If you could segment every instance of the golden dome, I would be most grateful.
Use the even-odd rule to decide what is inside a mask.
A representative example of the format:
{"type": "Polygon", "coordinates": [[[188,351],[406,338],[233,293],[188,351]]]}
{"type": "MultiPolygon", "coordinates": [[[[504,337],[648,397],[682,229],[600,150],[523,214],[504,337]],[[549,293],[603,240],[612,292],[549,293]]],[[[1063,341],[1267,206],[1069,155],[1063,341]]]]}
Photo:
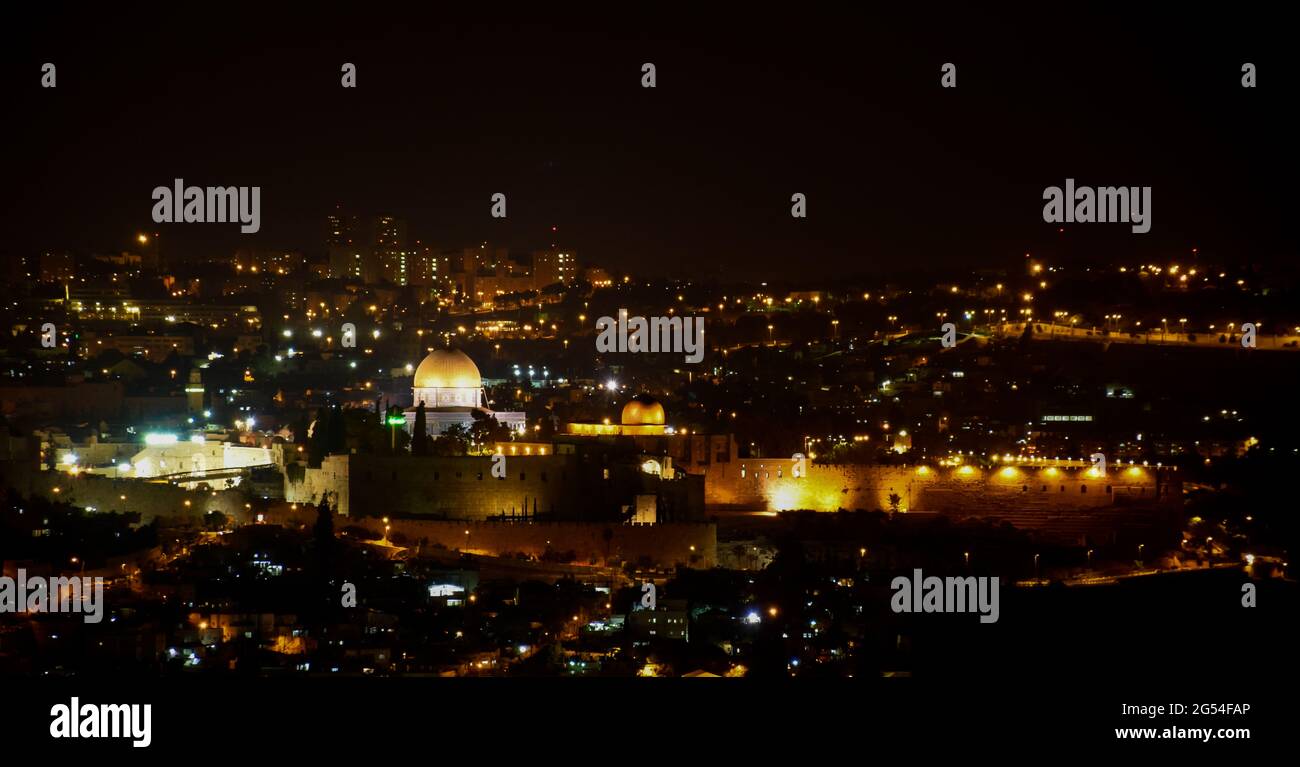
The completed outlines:
{"type": "Polygon", "coordinates": [[[639,425],[665,425],[665,412],[661,404],[647,395],[639,395],[625,405],[622,412],[621,423],[626,426],[639,425]]]}
{"type": "Polygon", "coordinates": [[[413,388],[453,388],[478,389],[482,387],[482,381],[478,368],[470,358],[461,351],[453,349],[440,349],[428,354],[420,363],[414,374],[413,388]]]}

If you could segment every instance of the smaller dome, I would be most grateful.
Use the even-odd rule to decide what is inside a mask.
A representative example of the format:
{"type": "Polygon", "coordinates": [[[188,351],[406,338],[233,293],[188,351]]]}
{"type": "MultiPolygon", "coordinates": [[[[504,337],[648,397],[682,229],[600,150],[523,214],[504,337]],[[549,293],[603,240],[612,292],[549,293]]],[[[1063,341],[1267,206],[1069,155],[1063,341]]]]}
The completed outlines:
{"type": "Polygon", "coordinates": [[[665,412],[663,406],[652,397],[643,394],[635,397],[624,406],[621,417],[621,423],[626,426],[647,425],[665,425],[665,412]]]}

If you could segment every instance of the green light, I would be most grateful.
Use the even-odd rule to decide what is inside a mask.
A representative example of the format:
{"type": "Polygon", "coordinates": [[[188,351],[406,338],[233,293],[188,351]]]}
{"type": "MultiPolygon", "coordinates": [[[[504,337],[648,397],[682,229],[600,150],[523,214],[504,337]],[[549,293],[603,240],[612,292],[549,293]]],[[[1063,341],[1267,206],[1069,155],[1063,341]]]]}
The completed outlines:
{"type": "Polygon", "coordinates": [[[391,426],[397,426],[405,424],[405,417],[387,417],[387,424],[391,426]]]}

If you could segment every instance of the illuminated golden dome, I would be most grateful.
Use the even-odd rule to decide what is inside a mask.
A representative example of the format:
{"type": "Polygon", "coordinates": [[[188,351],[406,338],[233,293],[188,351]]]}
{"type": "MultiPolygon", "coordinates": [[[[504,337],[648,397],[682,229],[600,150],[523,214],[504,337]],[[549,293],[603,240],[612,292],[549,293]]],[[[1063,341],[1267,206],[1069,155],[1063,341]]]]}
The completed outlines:
{"type": "Polygon", "coordinates": [[[665,412],[661,404],[647,395],[639,395],[627,403],[623,409],[621,419],[621,423],[626,426],[645,425],[663,425],[665,421],[665,412]]]}
{"type": "Polygon", "coordinates": [[[413,385],[415,389],[432,388],[478,389],[482,387],[482,381],[478,368],[470,358],[461,351],[452,349],[443,349],[434,351],[426,356],[415,371],[413,385]]]}

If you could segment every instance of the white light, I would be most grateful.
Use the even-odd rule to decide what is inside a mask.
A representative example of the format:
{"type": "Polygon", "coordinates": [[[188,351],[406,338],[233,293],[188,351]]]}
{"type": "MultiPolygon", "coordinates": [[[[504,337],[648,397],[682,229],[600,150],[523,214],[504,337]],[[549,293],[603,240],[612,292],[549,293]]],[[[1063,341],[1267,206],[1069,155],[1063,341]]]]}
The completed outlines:
{"type": "Polygon", "coordinates": [[[203,436],[199,435],[192,435],[190,439],[191,443],[198,444],[204,444],[206,440],[203,436]]]}
{"type": "Polygon", "coordinates": [[[290,338],[293,334],[293,330],[285,328],[282,333],[285,338],[290,338]]]}
{"type": "Polygon", "coordinates": [[[746,615],[744,619],[746,623],[751,625],[760,623],[761,619],[757,612],[752,611],[746,615]]]}
{"type": "Polygon", "coordinates": [[[617,383],[615,379],[610,379],[606,384],[606,388],[611,391],[615,390],[617,387],[617,383]]]}

